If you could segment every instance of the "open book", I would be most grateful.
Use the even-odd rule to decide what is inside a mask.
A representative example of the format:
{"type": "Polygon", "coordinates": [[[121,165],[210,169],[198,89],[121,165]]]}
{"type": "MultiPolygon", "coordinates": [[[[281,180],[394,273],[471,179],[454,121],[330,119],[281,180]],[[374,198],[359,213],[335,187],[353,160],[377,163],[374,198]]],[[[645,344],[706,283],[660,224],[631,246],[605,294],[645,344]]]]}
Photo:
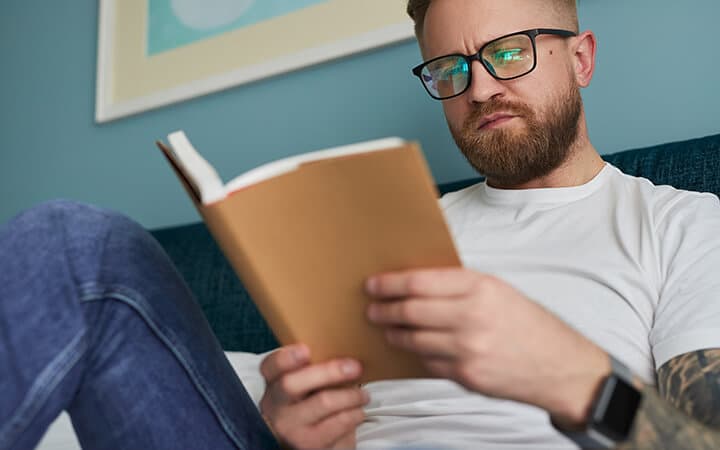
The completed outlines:
{"type": "Polygon", "coordinates": [[[389,346],[385,341],[381,330],[367,322],[365,311],[371,299],[364,292],[363,285],[368,276],[385,271],[427,267],[459,266],[460,262],[438,203],[436,190],[426,163],[417,144],[391,138],[309,153],[268,163],[224,183],[213,168],[193,147],[183,132],[179,131],[168,135],[168,144],[158,143],[222,250],[281,344],[302,342],[310,346],[313,362],[344,356],[357,358],[364,365],[363,382],[385,379],[421,377],[428,376],[416,356],[389,346]]]}

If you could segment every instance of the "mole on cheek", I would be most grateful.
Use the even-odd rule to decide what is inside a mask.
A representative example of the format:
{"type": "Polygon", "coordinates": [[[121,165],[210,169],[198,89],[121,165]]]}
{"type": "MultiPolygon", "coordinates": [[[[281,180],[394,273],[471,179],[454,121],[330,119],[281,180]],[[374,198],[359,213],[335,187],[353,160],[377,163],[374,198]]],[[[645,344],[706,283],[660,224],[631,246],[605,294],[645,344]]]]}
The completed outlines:
{"type": "Polygon", "coordinates": [[[551,49],[549,52],[549,55],[553,55],[553,51],[551,49]]]}

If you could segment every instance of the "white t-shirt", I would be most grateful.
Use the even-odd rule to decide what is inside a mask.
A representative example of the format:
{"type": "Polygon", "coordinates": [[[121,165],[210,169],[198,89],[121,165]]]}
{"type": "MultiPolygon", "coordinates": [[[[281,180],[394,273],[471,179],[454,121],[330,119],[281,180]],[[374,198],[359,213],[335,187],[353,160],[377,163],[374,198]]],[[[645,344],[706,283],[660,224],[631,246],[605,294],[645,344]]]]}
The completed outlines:
{"type": "MultiPolygon", "coordinates": [[[[720,347],[720,250],[720,204],[714,195],[682,191],[666,186],[655,186],[648,180],[625,175],[609,164],[593,179],[580,187],[521,190],[498,190],[481,183],[443,197],[441,203],[465,267],[500,277],[551,311],[627,365],[646,382],[655,385],[655,370],[674,356],[704,348],[720,347]]],[[[367,384],[372,399],[366,410],[368,419],[357,431],[358,448],[439,448],[546,449],[577,448],[574,444],[552,429],[547,412],[525,404],[490,398],[470,392],[447,380],[400,380],[367,384]]]]}

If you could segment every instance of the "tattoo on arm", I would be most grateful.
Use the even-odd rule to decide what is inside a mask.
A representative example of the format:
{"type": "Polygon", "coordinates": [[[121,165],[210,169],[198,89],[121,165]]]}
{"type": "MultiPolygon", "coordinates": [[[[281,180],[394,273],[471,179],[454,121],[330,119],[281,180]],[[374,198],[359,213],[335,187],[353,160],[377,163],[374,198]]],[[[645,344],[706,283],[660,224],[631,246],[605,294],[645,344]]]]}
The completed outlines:
{"type": "Polygon", "coordinates": [[[658,391],[646,386],[643,391],[643,400],[637,415],[630,440],[619,447],[625,449],[720,449],[720,348],[687,353],[669,361],[658,370],[658,391]]]}
{"type": "Polygon", "coordinates": [[[660,368],[658,372],[658,382],[660,395],[673,405],[699,421],[714,428],[720,428],[720,349],[702,350],[682,355],[670,361],[660,368]]]}

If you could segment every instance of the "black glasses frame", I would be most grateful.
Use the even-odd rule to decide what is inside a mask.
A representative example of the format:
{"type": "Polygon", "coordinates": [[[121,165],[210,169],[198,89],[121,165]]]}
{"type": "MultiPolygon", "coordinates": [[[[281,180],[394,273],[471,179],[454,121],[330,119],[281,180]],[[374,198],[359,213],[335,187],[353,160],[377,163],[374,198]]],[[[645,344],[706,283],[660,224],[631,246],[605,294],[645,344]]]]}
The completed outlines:
{"type": "Polygon", "coordinates": [[[472,61],[478,61],[492,77],[498,80],[505,81],[516,79],[524,76],[532,72],[537,67],[537,60],[536,37],[540,35],[554,35],[566,38],[577,36],[577,33],[568,30],[539,28],[516,32],[505,35],[492,40],[483,45],[475,54],[468,55],[457,53],[444,55],[425,61],[412,69],[412,73],[419,78],[422,85],[431,97],[438,100],[444,100],[456,97],[465,93],[472,84],[472,61]],[[521,74],[511,77],[504,78],[497,75],[485,62],[481,56],[484,50],[489,46],[499,41],[516,35],[525,35],[529,37],[532,43],[533,55],[533,65],[529,70],[521,74]],[[428,65],[438,60],[454,56],[461,57],[468,63],[468,79],[466,87],[460,92],[446,97],[439,97],[434,95],[430,90],[422,78],[422,70],[428,65]]]}

